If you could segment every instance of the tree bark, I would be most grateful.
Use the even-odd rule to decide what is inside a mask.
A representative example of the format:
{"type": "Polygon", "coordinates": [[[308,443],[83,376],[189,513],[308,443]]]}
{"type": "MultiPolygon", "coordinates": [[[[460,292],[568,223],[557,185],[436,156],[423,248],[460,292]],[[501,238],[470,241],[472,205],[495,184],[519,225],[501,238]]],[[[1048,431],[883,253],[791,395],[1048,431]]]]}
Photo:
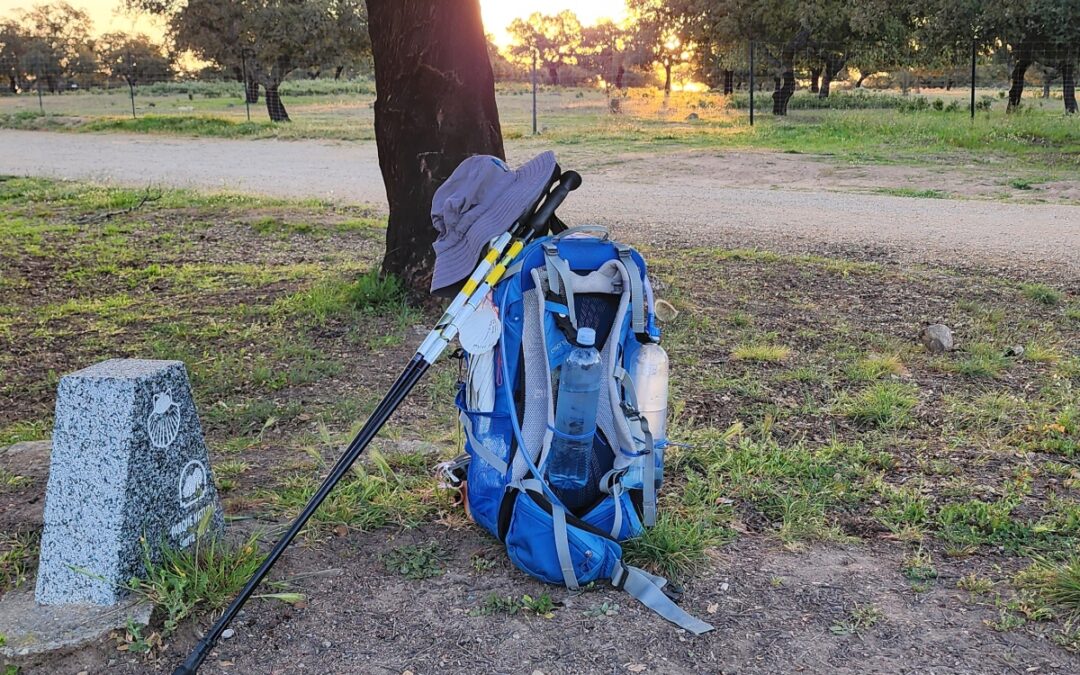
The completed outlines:
{"type": "Polygon", "coordinates": [[[624,88],[625,67],[620,64],[616,73],[615,84],[616,89],[620,90],[624,88]]]}
{"type": "Polygon", "coordinates": [[[345,65],[340,65],[335,68],[334,80],[340,80],[342,74],[345,68],[345,65]]]}
{"type": "Polygon", "coordinates": [[[1026,71],[1030,65],[1032,60],[1032,46],[1025,42],[1020,45],[1017,58],[1011,73],[1011,86],[1008,95],[1008,99],[1007,112],[1012,112],[1020,106],[1025,82],[1026,71]]]}
{"type": "Polygon", "coordinates": [[[278,83],[265,85],[266,93],[265,99],[268,113],[272,122],[286,122],[291,121],[280,96],[278,83]]]}
{"type": "Polygon", "coordinates": [[[723,71],[723,91],[724,95],[730,95],[734,93],[734,71],[729,69],[723,71]]]}
{"type": "Polygon", "coordinates": [[[780,76],[775,78],[776,85],[773,95],[773,114],[780,116],[788,115],[788,104],[796,89],[796,83],[794,71],[794,60],[796,52],[804,47],[809,37],[809,31],[803,28],[789,41],[783,47],[780,60],[781,68],[780,76]]]}
{"type": "Polygon", "coordinates": [[[847,57],[842,55],[830,55],[826,57],[822,77],[821,85],[818,94],[819,98],[828,98],[831,91],[831,83],[845,66],[847,57]]]}
{"type": "Polygon", "coordinates": [[[559,77],[558,66],[554,64],[548,65],[548,72],[551,85],[555,86],[559,86],[559,77]]]}
{"type": "Polygon", "coordinates": [[[437,234],[429,219],[434,191],[465,158],[477,154],[505,156],[494,90],[494,78],[487,50],[478,0],[367,0],[376,84],[375,129],[380,166],[386,188],[389,207],[386,248],[382,266],[383,273],[400,276],[417,299],[427,293],[434,256],[431,246],[437,234]]]}
{"type": "Polygon", "coordinates": [[[9,89],[12,94],[18,94],[18,84],[16,76],[13,74],[9,74],[8,78],[9,80],[9,89]]]}
{"type": "Polygon", "coordinates": [[[672,77],[671,79],[672,65],[671,61],[665,61],[664,63],[665,75],[664,90],[665,96],[671,92],[672,77]]]}
{"type": "Polygon", "coordinates": [[[822,72],[822,68],[810,68],[810,93],[819,93],[819,79],[822,72]]]}
{"type": "Polygon", "coordinates": [[[1075,90],[1075,62],[1068,61],[1061,64],[1060,71],[1062,79],[1063,97],[1066,114],[1076,114],[1078,111],[1078,107],[1075,90]]]}
{"type": "Polygon", "coordinates": [[[245,82],[245,91],[246,103],[255,104],[259,102],[259,85],[258,80],[250,72],[246,81],[245,82]]]}

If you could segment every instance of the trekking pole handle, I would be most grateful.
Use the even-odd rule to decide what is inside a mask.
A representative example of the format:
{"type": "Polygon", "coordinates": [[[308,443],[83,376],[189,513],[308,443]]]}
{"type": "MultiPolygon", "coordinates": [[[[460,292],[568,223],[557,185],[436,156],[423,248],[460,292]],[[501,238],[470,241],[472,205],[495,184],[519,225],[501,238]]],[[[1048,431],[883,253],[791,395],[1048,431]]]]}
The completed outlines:
{"type": "Polygon", "coordinates": [[[562,203],[570,192],[579,188],[583,180],[577,171],[567,171],[562,173],[556,186],[547,196],[542,204],[527,224],[534,234],[540,234],[557,209],[562,203]]]}

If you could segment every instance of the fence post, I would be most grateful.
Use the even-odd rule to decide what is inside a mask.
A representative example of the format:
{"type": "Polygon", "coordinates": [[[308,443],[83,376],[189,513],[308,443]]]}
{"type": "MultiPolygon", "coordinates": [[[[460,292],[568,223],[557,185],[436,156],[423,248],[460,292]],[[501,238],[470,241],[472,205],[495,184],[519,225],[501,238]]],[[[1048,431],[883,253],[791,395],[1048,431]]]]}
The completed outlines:
{"type": "Polygon", "coordinates": [[[532,58],[531,83],[532,85],[532,133],[534,136],[538,134],[537,117],[537,51],[534,47],[532,58]]]}
{"type": "Polygon", "coordinates": [[[246,108],[246,117],[248,122],[251,122],[250,106],[249,84],[246,65],[246,58],[248,49],[245,47],[241,49],[242,63],[243,91],[243,96],[246,108]]]}
{"type": "Polygon", "coordinates": [[[976,69],[977,47],[977,42],[975,37],[972,38],[971,61],[971,74],[970,97],[970,117],[973,122],[975,118],[976,105],[975,101],[976,97],[976,69]]]}
{"type": "Polygon", "coordinates": [[[751,127],[754,126],[754,88],[755,90],[754,73],[755,69],[754,64],[754,42],[751,38],[749,42],[749,106],[750,110],[749,115],[749,123],[751,127]]]}

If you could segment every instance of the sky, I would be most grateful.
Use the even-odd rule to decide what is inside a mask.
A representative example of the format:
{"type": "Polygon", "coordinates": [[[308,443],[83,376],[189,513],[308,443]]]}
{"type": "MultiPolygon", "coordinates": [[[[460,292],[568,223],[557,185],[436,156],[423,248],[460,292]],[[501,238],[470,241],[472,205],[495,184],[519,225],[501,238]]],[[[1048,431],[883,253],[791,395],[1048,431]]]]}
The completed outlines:
{"type": "MultiPolygon", "coordinates": [[[[510,41],[505,29],[515,17],[526,17],[530,14],[538,11],[548,14],[555,14],[564,9],[572,9],[584,25],[594,24],[598,19],[605,18],[620,20],[626,16],[625,0],[579,0],[575,3],[552,0],[481,0],[481,7],[486,32],[493,35],[497,44],[504,45],[510,41]]],[[[101,33],[112,31],[143,31],[152,35],[160,33],[160,28],[155,28],[153,23],[146,19],[136,19],[119,12],[120,0],[68,0],[72,5],[86,9],[94,22],[96,32],[101,33]]],[[[0,16],[9,15],[16,10],[27,8],[38,0],[0,0],[0,16]]]]}

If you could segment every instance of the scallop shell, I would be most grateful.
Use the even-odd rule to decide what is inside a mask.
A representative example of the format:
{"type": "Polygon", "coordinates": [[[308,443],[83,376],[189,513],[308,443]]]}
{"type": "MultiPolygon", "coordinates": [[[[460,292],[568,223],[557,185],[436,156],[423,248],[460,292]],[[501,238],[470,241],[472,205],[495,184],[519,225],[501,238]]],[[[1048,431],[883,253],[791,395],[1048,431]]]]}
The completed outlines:
{"type": "Polygon", "coordinates": [[[159,448],[168,448],[175,440],[180,430],[180,410],[169,394],[163,392],[154,396],[154,408],[147,420],[147,430],[150,441],[153,446],[159,448]]]}
{"type": "Polygon", "coordinates": [[[206,484],[206,477],[205,470],[200,466],[195,466],[185,478],[181,487],[181,498],[185,501],[191,501],[200,497],[203,490],[206,484]]]}

